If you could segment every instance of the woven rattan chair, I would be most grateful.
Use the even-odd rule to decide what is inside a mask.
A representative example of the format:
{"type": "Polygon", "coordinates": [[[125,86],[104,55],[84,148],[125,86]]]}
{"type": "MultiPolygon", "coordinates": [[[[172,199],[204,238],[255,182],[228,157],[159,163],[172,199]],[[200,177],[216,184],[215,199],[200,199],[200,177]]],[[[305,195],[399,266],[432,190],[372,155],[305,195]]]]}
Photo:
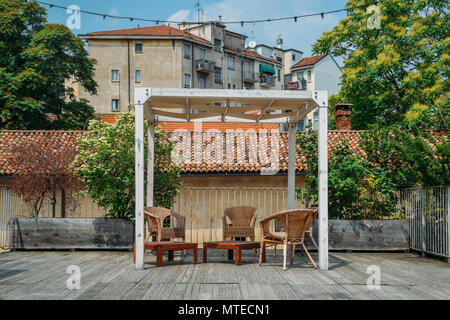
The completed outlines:
{"type": "Polygon", "coordinates": [[[145,241],[147,241],[151,235],[156,235],[156,241],[171,240],[177,238],[181,238],[183,242],[185,239],[185,218],[181,215],[175,212],[165,208],[159,207],[144,207],[144,216],[149,226],[149,231],[146,236],[145,241]],[[164,221],[167,217],[171,217],[170,227],[164,227],[164,221]]]}
{"type": "Polygon", "coordinates": [[[280,244],[284,245],[283,250],[284,256],[283,265],[283,269],[286,270],[287,246],[289,245],[291,249],[290,263],[292,264],[295,252],[293,247],[296,245],[300,245],[307,255],[309,259],[315,268],[317,267],[304,244],[306,229],[316,209],[298,209],[292,210],[282,211],[260,221],[261,235],[260,266],[265,260],[265,256],[266,252],[265,247],[268,244],[273,245],[280,244]],[[270,232],[270,222],[273,220],[278,220],[284,225],[284,231],[280,232],[270,232]]]}
{"type": "MultiPolygon", "coordinates": [[[[312,216],[307,225],[306,228],[305,234],[310,238],[313,244],[316,248],[318,250],[319,250],[318,246],[313,236],[314,223],[317,218],[318,214],[318,210],[316,208],[312,208],[310,209],[314,210],[312,216]]],[[[303,253],[303,250],[302,251],[303,253]]]]}
{"type": "Polygon", "coordinates": [[[257,215],[256,208],[247,206],[238,206],[234,207],[226,208],[222,216],[223,226],[223,239],[225,240],[229,238],[233,239],[237,237],[247,237],[254,241],[255,237],[255,231],[254,229],[257,215]],[[232,223],[228,223],[227,216],[230,221],[232,223]]]}
{"type": "MultiPolygon", "coordinates": [[[[234,207],[226,208],[222,216],[223,228],[223,240],[233,240],[238,237],[250,238],[253,242],[255,239],[255,226],[257,217],[256,208],[248,206],[238,206],[234,207]],[[227,218],[231,221],[228,224],[227,218]]],[[[254,249],[254,254],[256,251],[254,249]]]]}

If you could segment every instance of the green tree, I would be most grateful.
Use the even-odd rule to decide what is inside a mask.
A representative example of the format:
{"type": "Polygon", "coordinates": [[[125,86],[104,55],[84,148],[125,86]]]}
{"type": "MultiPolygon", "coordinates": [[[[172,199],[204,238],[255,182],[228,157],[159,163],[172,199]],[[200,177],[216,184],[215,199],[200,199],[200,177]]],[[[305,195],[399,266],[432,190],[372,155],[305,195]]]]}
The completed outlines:
{"type": "Polygon", "coordinates": [[[371,165],[383,171],[386,176],[397,190],[404,188],[419,186],[427,187],[431,186],[450,185],[450,145],[446,131],[434,131],[412,130],[405,129],[398,125],[393,125],[386,127],[382,127],[376,124],[371,126],[371,129],[363,133],[361,144],[371,165]]]}
{"type": "MultiPolygon", "coordinates": [[[[72,166],[75,170],[75,175],[87,185],[87,193],[103,207],[107,209],[110,216],[131,219],[135,216],[135,136],[134,115],[130,113],[122,113],[118,119],[116,124],[112,125],[99,121],[91,121],[88,132],[79,139],[78,154],[72,166]]],[[[179,177],[180,168],[174,165],[171,158],[173,146],[164,131],[155,130],[155,155],[154,178],[154,205],[171,208],[181,185],[179,177]]],[[[145,150],[149,147],[145,142],[145,150]]]]}
{"type": "Polygon", "coordinates": [[[93,80],[95,60],[88,57],[83,41],[69,30],[66,26],[59,24],[50,24],[46,22],[46,11],[34,1],[16,0],[0,0],[0,128],[17,129],[83,129],[94,116],[94,109],[84,100],[77,101],[74,96],[73,89],[68,87],[64,88],[65,81],[73,76],[80,86],[92,94],[96,93],[97,83],[93,80]]]}
{"type": "MultiPolygon", "coordinates": [[[[367,159],[362,154],[352,151],[345,140],[341,140],[331,151],[328,164],[329,217],[336,219],[375,219],[392,214],[395,210],[396,198],[395,189],[391,181],[382,170],[371,165],[367,159]]],[[[296,140],[300,147],[300,154],[305,159],[306,165],[305,192],[302,197],[310,204],[317,204],[318,194],[318,164],[317,131],[309,130],[300,134],[296,140]]]]}
{"type": "Polygon", "coordinates": [[[344,58],[344,64],[340,93],[329,101],[353,103],[352,127],[356,129],[365,129],[379,117],[384,125],[397,124],[405,121],[423,128],[448,128],[450,113],[449,73],[450,74],[449,0],[424,1],[420,0],[401,0],[379,1],[377,5],[380,9],[380,28],[370,29],[368,25],[368,19],[374,16],[374,11],[367,10],[368,4],[374,4],[373,0],[348,0],[346,7],[355,9],[348,10],[348,14],[330,31],[325,32],[314,44],[313,51],[317,54],[329,53],[344,58]]]}

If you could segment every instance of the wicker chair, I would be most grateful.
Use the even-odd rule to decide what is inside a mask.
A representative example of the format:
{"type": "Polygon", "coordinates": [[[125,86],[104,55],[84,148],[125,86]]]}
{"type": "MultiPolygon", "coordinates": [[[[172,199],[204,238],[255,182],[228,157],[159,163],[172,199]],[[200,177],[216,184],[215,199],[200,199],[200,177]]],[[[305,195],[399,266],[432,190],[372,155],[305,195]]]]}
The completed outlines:
{"type": "MultiPolygon", "coordinates": [[[[316,249],[319,250],[318,246],[313,236],[314,223],[317,218],[318,214],[318,210],[315,208],[311,208],[311,210],[315,210],[313,212],[313,214],[306,227],[306,229],[305,233],[311,240],[316,249]]],[[[303,249],[302,247],[302,251],[303,253],[303,249]]]]}
{"type": "Polygon", "coordinates": [[[145,240],[146,242],[152,234],[156,234],[156,241],[160,241],[168,239],[171,240],[177,238],[181,238],[183,242],[185,239],[185,218],[181,215],[175,212],[165,208],[159,207],[144,207],[144,216],[148,224],[150,230],[147,234],[145,240]],[[163,223],[167,217],[171,217],[171,227],[164,227],[163,223]],[[173,219],[176,222],[174,227],[173,219]]]}
{"type": "MultiPolygon", "coordinates": [[[[247,206],[238,206],[234,207],[226,208],[222,216],[223,228],[223,241],[228,239],[232,240],[237,237],[241,237],[250,238],[252,242],[255,240],[255,230],[254,228],[256,223],[257,213],[256,214],[257,209],[253,207],[247,206]],[[231,223],[229,224],[227,220],[227,216],[231,223]]],[[[254,249],[254,254],[256,251],[254,249]]]]}
{"type": "Polygon", "coordinates": [[[261,265],[265,260],[265,256],[266,252],[265,247],[268,244],[277,245],[275,244],[280,244],[284,245],[283,250],[284,255],[283,266],[283,270],[286,270],[287,248],[289,244],[291,251],[290,263],[293,264],[294,252],[294,245],[300,245],[307,255],[309,259],[315,268],[317,267],[304,244],[306,229],[316,209],[298,209],[293,210],[282,211],[260,221],[261,231],[261,242],[260,259],[259,264],[261,265]],[[279,220],[284,226],[284,231],[280,232],[270,232],[270,222],[273,220],[279,220]]]}

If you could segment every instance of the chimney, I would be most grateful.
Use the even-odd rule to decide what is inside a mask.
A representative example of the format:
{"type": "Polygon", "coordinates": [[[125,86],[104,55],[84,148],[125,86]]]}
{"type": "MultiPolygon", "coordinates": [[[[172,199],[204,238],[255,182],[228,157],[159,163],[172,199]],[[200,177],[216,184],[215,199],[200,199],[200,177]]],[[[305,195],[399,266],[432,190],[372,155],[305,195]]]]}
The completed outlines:
{"type": "Polygon", "coordinates": [[[336,128],[338,130],[351,130],[351,110],[353,105],[351,104],[336,104],[334,108],[335,108],[336,128]]]}

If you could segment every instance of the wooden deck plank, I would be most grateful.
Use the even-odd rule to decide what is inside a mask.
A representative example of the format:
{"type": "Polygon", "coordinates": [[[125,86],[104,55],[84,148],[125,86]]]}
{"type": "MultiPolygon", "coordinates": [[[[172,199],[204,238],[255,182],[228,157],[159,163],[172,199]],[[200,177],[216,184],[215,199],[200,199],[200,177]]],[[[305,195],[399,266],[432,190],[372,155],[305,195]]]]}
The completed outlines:
{"type": "Polygon", "coordinates": [[[145,270],[136,270],[130,252],[14,252],[0,254],[0,299],[166,299],[230,299],[234,300],[243,299],[259,300],[264,299],[424,299],[450,299],[450,265],[438,260],[422,258],[415,254],[405,253],[330,253],[330,270],[326,271],[314,269],[298,251],[293,265],[288,265],[288,270],[282,271],[282,254],[274,258],[271,252],[267,254],[267,262],[260,266],[251,251],[244,253],[241,266],[236,266],[227,260],[227,256],[222,256],[220,250],[213,250],[211,254],[211,263],[192,265],[192,255],[175,254],[175,261],[166,264],[160,268],[154,266],[155,256],[148,252],[145,257],[145,270]],[[68,265],[80,266],[81,273],[81,290],[69,290],[66,286],[66,281],[69,276],[66,272],[68,265]],[[369,290],[366,284],[369,275],[366,268],[371,265],[379,266],[381,271],[381,289],[369,290]]]}

